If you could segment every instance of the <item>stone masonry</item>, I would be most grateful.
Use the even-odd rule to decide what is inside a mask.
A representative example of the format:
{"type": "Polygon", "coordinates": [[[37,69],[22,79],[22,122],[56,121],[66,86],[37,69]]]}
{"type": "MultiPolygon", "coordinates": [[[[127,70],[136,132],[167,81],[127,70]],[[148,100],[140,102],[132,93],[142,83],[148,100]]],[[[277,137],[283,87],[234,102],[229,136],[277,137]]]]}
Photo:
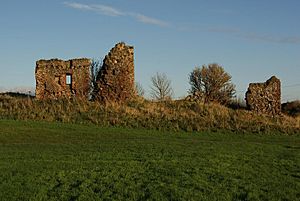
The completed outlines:
{"type": "Polygon", "coordinates": [[[256,112],[260,114],[266,114],[275,116],[281,113],[281,83],[279,79],[274,76],[271,77],[271,78],[264,83],[250,83],[249,86],[248,90],[246,93],[246,101],[248,109],[249,109],[256,112]]]}
{"type": "Polygon", "coordinates": [[[96,99],[103,101],[123,102],[132,98],[135,93],[134,70],[134,49],[132,46],[128,46],[122,42],[115,45],[115,47],[111,49],[108,55],[106,55],[103,61],[103,65],[97,77],[97,95],[96,99]]]}
{"type": "Polygon", "coordinates": [[[70,98],[74,97],[79,98],[88,99],[90,88],[90,67],[91,63],[90,59],[83,58],[81,59],[74,59],[66,61],[61,60],[57,59],[45,60],[40,60],[36,62],[36,68],[35,72],[36,82],[36,98],[40,100],[51,99],[66,98],[70,98]]]}

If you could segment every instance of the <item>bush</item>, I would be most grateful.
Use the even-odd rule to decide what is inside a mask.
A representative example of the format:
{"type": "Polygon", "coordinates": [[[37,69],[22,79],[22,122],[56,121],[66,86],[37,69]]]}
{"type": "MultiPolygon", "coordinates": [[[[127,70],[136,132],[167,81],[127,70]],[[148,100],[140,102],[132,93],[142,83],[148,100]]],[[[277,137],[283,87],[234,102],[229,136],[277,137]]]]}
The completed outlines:
{"type": "Polygon", "coordinates": [[[210,64],[207,66],[203,65],[202,68],[196,67],[190,74],[189,78],[189,82],[191,86],[190,93],[198,96],[202,96],[205,102],[206,103],[211,102],[215,102],[223,104],[227,104],[230,103],[235,94],[235,86],[231,82],[231,77],[223,68],[223,67],[217,64],[210,64]]]}
{"type": "Polygon", "coordinates": [[[300,100],[295,101],[289,102],[282,104],[282,112],[285,114],[295,117],[300,116],[300,100]]]}

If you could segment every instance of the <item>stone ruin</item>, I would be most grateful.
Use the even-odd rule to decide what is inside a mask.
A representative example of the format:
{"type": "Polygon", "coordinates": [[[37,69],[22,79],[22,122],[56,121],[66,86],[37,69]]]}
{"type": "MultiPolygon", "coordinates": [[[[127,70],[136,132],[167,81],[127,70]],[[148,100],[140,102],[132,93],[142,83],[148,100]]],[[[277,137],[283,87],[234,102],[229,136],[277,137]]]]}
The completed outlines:
{"type": "MultiPolygon", "coordinates": [[[[82,59],[74,59],[66,61],[57,59],[45,60],[40,60],[36,62],[36,68],[35,72],[36,80],[36,98],[40,100],[66,98],[80,98],[88,100],[90,95],[91,89],[90,81],[91,77],[90,71],[91,65],[91,60],[84,58],[82,59]]],[[[111,50],[103,61],[103,65],[96,79],[97,83],[95,94],[96,94],[96,100],[103,101],[123,102],[131,98],[135,94],[134,71],[134,49],[132,46],[128,46],[123,43],[118,43],[111,50]]]]}
{"type": "Polygon", "coordinates": [[[266,114],[275,116],[281,113],[281,83],[279,79],[274,76],[271,77],[271,78],[264,83],[250,83],[249,86],[248,90],[246,93],[246,102],[248,109],[249,109],[256,112],[260,114],[266,114]]]}
{"type": "Polygon", "coordinates": [[[66,61],[61,60],[57,59],[45,60],[40,60],[36,62],[36,68],[35,72],[36,82],[36,98],[40,100],[50,99],[67,98],[71,98],[73,97],[87,99],[89,95],[90,87],[90,67],[91,63],[90,59],[83,58],[81,59],[74,59],[66,61]]]}
{"type": "Polygon", "coordinates": [[[106,55],[103,61],[103,65],[96,79],[97,81],[97,92],[94,94],[97,94],[96,99],[103,101],[107,101],[122,102],[131,98],[135,95],[134,69],[134,49],[132,46],[128,46],[124,43],[117,43],[115,47],[111,49],[108,55],[106,55]]]}

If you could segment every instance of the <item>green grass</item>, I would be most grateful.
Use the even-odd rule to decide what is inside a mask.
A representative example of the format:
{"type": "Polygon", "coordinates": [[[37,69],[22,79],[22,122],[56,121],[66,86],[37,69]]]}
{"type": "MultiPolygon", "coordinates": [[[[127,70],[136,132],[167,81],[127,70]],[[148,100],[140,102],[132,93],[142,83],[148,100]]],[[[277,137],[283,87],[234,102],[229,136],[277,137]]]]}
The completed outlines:
{"type": "Polygon", "coordinates": [[[279,135],[237,134],[225,132],[188,133],[182,132],[162,132],[151,130],[111,128],[102,128],[96,126],[55,123],[0,120],[0,200],[156,200],[300,200],[300,135],[289,136],[279,135]]]}

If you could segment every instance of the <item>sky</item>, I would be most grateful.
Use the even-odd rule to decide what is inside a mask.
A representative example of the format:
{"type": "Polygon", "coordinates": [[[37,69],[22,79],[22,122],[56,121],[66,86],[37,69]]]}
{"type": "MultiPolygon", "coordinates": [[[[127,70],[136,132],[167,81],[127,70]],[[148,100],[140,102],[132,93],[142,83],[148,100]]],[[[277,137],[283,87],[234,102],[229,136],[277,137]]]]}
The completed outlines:
{"type": "Polygon", "coordinates": [[[0,90],[35,89],[35,62],[40,59],[49,59],[53,58],[68,59],[84,57],[102,59],[116,43],[121,41],[133,46],[135,50],[135,80],[141,84],[148,95],[151,84],[150,78],[158,72],[166,74],[172,83],[175,98],[185,97],[189,91],[188,75],[195,67],[215,63],[220,64],[232,77],[232,82],[236,85],[237,97],[243,98],[249,83],[254,82],[264,82],[273,75],[277,76],[282,81],[282,101],[289,101],[300,99],[300,28],[299,24],[300,14],[300,0],[294,0],[170,0],[77,0],[73,1],[55,0],[0,0],[0,90]]]}

